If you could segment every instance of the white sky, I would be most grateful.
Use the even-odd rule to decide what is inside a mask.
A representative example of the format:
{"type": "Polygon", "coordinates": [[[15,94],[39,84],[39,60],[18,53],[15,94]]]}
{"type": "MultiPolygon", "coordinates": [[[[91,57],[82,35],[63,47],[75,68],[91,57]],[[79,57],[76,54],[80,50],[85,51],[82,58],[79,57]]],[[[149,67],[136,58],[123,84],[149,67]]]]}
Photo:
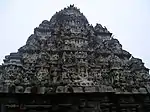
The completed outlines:
{"type": "Polygon", "coordinates": [[[150,68],[150,50],[149,52],[150,44],[150,0],[0,0],[0,64],[5,56],[12,52],[16,52],[20,47],[24,45],[27,39],[33,32],[35,27],[36,27],[44,20],[50,20],[51,16],[56,12],[71,4],[75,4],[84,14],[87,18],[90,24],[94,24],[99,23],[107,27],[120,42],[125,50],[129,51],[134,57],[141,58],[146,65],[146,67],[150,68]]]}

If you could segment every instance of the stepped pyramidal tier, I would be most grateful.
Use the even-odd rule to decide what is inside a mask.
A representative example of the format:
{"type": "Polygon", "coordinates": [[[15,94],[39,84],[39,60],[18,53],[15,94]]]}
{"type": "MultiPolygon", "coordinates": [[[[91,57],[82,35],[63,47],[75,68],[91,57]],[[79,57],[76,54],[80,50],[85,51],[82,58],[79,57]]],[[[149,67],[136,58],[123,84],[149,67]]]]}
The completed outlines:
{"type": "MultiPolygon", "coordinates": [[[[29,94],[42,95],[42,94],[49,95],[55,94],[80,95],[94,94],[89,97],[92,98],[95,94],[99,95],[105,93],[106,97],[101,97],[105,103],[109,98],[107,94],[112,93],[119,96],[119,95],[132,94],[140,95],[139,94],[145,95],[150,93],[150,80],[149,69],[145,67],[141,59],[135,57],[131,55],[128,51],[124,50],[118,40],[111,35],[113,34],[109,32],[106,27],[103,27],[100,23],[95,26],[90,25],[87,19],[74,5],[70,5],[70,6],[60,11],[55,13],[50,20],[44,20],[39,26],[34,29],[34,33],[29,37],[25,45],[19,48],[18,52],[12,53],[9,55],[5,56],[4,63],[0,67],[0,93],[16,94],[21,95],[19,94],[31,95],[29,94]]],[[[86,105],[78,110],[83,110],[82,112],[117,112],[116,108],[118,109],[115,105],[113,110],[113,105],[108,108],[100,108],[93,107],[92,111],[90,110],[95,103],[92,103],[86,111],[86,105]],[[111,111],[109,109],[111,107],[111,111]]],[[[118,110],[118,112],[150,112],[148,111],[136,111],[141,106],[134,106],[134,108],[118,110]]],[[[136,101],[133,97],[128,96],[123,100],[118,100],[129,104],[131,101],[134,105],[136,101]]],[[[83,100],[89,103],[88,98],[83,100]]],[[[139,105],[144,103],[139,101],[139,105]]],[[[80,112],[74,110],[73,112],[80,112]]],[[[99,99],[99,97],[95,99],[99,99]]],[[[71,112],[73,111],[66,111],[71,112]]]]}

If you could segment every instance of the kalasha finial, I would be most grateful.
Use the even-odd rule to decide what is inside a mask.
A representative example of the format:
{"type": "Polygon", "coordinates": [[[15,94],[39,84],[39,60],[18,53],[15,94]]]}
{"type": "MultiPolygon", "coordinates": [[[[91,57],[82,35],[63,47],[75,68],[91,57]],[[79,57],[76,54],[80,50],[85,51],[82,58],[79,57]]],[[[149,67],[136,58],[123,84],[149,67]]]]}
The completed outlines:
{"type": "Polygon", "coordinates": [[[74,3],[73,5],[70,5],[70,7],[74,7],[74,3]]]}

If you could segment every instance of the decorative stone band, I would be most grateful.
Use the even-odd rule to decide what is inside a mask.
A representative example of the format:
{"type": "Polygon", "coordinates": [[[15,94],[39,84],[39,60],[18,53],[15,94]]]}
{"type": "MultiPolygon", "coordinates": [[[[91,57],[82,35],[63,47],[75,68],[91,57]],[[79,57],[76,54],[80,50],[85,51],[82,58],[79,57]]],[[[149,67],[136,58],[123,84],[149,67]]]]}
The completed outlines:
{"type": "Polygon", "coordinates": [[[138,89],[132,89],[132,91],[128,92],[130,91],[122,91],[117,88],[114,89],[110,86],[103,85],[99,86],[71,86],[73,87],[69,86],[63,86],[47,87],[37,87],[33,86],[31,87],[27,86],[29,87],[17,86],[12,86],[10,87],[6,85],[1,85],[0,88],[0,93],[27,93],[42,94],[59,93],[106,93],[104,92],[108,93],[111,92],[118,94],[146,94],[150,93],[150,88],[148,87],[142,87],[138,89]]]}

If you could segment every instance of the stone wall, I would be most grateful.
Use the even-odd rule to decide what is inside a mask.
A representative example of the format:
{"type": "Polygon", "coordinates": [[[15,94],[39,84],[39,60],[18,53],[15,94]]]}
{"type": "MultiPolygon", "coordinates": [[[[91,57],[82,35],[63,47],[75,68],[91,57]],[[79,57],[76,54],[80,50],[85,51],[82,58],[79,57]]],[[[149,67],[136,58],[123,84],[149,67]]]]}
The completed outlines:
{"type": "Polygon", "coordinates": [[[150,99],[149,95],[145,94],[146,95],[136,94],[118,94],[110,93],[106,92],[108,93],[82,93],[70,94],[66,93],[54,94],[45,95],[31,94],[0,94],[1,110],[1,112],[34,112],[32,111],[41,112],[149,112],[150,110],[150,106],[149,108],[150,103],[150,99]]]}

